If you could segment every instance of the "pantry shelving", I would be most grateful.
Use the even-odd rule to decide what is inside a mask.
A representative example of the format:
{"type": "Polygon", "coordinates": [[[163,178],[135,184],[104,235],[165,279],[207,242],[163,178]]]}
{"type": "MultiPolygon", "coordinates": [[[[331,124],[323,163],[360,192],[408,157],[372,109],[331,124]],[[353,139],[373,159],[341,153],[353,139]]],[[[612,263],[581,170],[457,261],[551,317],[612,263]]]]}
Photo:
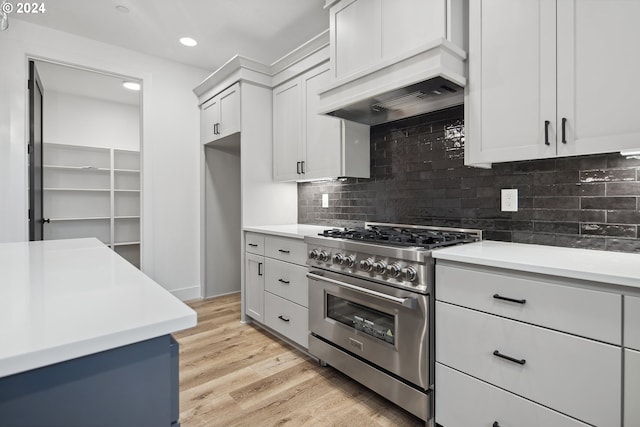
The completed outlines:
{"type": "Polygon", "coordinates": [[[136,266],[140,267],[140,151],[49,143],[44,143],[44,196],[45,240],[86,237],[96,237],[136,266]]]}

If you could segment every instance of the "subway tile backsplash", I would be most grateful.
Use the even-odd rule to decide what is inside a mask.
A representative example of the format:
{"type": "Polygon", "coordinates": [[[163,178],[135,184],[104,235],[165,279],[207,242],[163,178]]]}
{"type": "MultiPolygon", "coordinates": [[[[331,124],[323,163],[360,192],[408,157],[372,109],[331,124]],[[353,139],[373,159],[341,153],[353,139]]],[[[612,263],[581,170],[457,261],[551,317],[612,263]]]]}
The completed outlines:
{"type": "Polygon", "coordinates": [[[371,179],[347,179],[331,182],[298,184],[298,222],[331,226],[359,226],[368,221],[476,228],[484,229],[486,239],[559,246],[640,253],[640,171],[640,160],[625,158],[616,153],[608,154],[494,164],[491,169],[464,167],[464,127],[462,106],[378,126],[371,128],[371,179]],[[519,212],[502,212],[500,208],[500,192],[501,188],[517,188],[519,193],[519,212]],[[329,208],[321,208],[322,193],[329,193],[329,208]]]}

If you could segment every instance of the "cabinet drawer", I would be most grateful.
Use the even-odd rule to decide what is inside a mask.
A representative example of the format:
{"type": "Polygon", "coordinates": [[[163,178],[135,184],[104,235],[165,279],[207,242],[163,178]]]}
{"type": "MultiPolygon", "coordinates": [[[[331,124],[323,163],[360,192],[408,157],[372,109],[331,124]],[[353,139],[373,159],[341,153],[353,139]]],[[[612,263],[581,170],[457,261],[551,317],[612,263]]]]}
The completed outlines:
{"type": "Polygon", "coordinates": [[[266,258],[265,285],[265,290],[305,307],[308,307],[308,281],[306,274],[308,270],[305,266],[301,266],[269,258],[266,258]]]}
{"type": "Polygon", "coordinates": [[[624,408],[624,427],[640,426],[640,405],[637,404],[640,402],[640,352],[629,350],[625,350],[625,367],[624,390],[624,397],[625,401],[624,408]]]}
{"type": "Polygon", "coordinates": [[[634,348],[632,349],[640,350],[640,298],[636,297],[626,296],[624,298],[625,302],[624,321],[624,343],[625,347],[634,348]]]}
{"type": "Polygon", "coordinates": [[[265,324],[277,332],[297,343],[303,347],[308,349],[308,310],[304,307],[265,291],[265,324]]]}
{"type": "Polygon", "coordinates": [[[510,273],[500,274],[480,269],[445,265],[436,265],[437,300],[471,308],[509,318],[615,344],[621,344],[621,299],[620,295],[568,286],[552,280],[546,281],[510,273]],[[504,297],[525,302],[519,303],[502,299],[504,297]]]}
{"type": "Polygon", "coordinates": [[[265,236],[260,234],[247,232],[245,235],[245,251],[259,255],[265,255],[265,236]]]}
{"type": "Polygon", "coordinates": [[[436,363],[436,422],[443,427],[474,426],[483,426],[490,427],[496,422],[501,426],[538,427],[542,426],[565,427],[588,427],[588,425],[525,399],[442,365],[436,363]]]}
{"type": "Polygon", "coordinates": [[[621,384],[621,348],[487,314],[437,301],[436,306],[436,361],[591,424],[601,426],[620,426],[621,384]],[[525,362],[520,364],[495,355],[496,350],[500,354],[525,362]]]}
{"type": "Polygon", "coordinates": [[[265,255],[269,257],[301,265],[305,265],[307,257],[306,252],[306,245],[303,240],[299,239],[274,237],[270,236],[266,236],[265,241],[265,255]]]}

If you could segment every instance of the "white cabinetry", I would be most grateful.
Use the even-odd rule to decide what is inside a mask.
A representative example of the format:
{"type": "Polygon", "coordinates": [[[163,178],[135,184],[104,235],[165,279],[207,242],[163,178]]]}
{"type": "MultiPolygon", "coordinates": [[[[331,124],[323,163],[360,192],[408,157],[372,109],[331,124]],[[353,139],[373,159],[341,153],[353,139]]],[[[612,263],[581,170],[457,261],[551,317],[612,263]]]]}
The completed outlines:
{"type": "Polygon", "coordinates": [[[436,367],[437,387],[437,420],[443,427],[452,426],[509,426],[532,427],[550,426],[557,427],[587,427],[588,425],[508,392],[438,363],[436,367]]]}
{"type": "Polygon", "coordinates": [[[640,394],[640,297],[624,295],[625,304],[624,317],[625,332],[624,341],[625,348],[624,359],[624,427],[640,426],[640,423],[640,394]]]}
{"type": "Polygon", "coordinates": [[[640,34],[640,3],[626,0],[591,0],[578,2],[571,0],[482,0],[469,2],[470,25],[468,98],[466,105],[466,164],[475,164],[609,152],[639,147],[640,125],[635,116],[635,101],[640,98],[640,87],[631,85],[617,86],[615,82],[631,82],[640,72],[640,55],[636,47],[640,34]]]}
{"type": "Polygon", "coordinates": [[[245,236],[246,246],[246,275],[245,302],[247,315],[280,335],[305,348],[308,348],[308,294],[306,258],[306,244],[300,239],[273,236],[247,232],[245,236]]]}
{"type": "Polygon", "coordinates": [[[479,416],[478,425],[504,424],[559,425],[583,425],[575,420],[565,419],[567,415],[590,425],[621,426],[621,334],[622,298],[619,294],[582,288],[573,281],[455,263],[438,261],[436,268],[436,421],[444,427],[465,425],[463,413],[470,412],[479,416]],[[480,394],[469,393],[466,387],[486,390],[480,394]],[[465,387],[465,391],[458,391],[454,384],[465,387]],[[477,288],[467,285],[470,279],[477,288]],[[558,420],[548,423],[540,420],[558,420]],[[605,324],[598,326],[598,319],[605,324]]]}
{"type": "Polygon", "coordinates": [[[264,322],[264,296],[265,274],[264,241],[264,236],[247,233],[246,240],[246,246],[245,263],[246,267],[245,276],[245,309],[247,314],[257,321],[264,322]]]}
{"type": "Polygon", "coordinates": [[[342,79],[376,65],[382,61],[400,57],[428,42],[438,39],[448,39],[463,49],[463,38],[462,19],[459,26],[451,25],[459,21],[449,18],[462,10],[462,2],[455,0],[342,0],[330,8],[331,56],[333,79],[342,79]]]}
{"type": "Polygon", "coordinates": [[[369,130],[368,126],[318,114],[319,89],[329,81],[329,63],[325,62],[276,87],[273,92],[274,181],[299,181],[347,176],[369,178],[369,130]]]}
{"type": "Polygon", "coordinates": [[[138,151],[71,145],[45,143],[43,165],[43,205],[45,222],[44,233],[44,240],[90,237],[95,237],[112,248],[135,266],[140,267],[140,157],[138,151]]]}
{"type": "Polygon", "coordinates": [[[240,101],[239,84],[236,83],[204,103],[201,107],[201,142],[204,144],[212,142],[237,132],[240,132],[240,101]]]}

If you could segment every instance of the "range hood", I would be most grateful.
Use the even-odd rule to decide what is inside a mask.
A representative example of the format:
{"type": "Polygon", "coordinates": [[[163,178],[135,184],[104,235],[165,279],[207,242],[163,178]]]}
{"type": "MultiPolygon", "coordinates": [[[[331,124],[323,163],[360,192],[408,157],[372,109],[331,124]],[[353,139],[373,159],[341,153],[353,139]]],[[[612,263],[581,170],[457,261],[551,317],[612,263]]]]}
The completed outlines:
{"type": "Polygon", "coordinates": [[[329,115],[372,126],[462,104],[464,102],[465,68],[466,52],[445,39],[438,39],[400,57],[378,63],[374,66],[343,79],[334,81],[330,86],[324,88],[319,92],[320,100],[319,113],[329,115]]]}

